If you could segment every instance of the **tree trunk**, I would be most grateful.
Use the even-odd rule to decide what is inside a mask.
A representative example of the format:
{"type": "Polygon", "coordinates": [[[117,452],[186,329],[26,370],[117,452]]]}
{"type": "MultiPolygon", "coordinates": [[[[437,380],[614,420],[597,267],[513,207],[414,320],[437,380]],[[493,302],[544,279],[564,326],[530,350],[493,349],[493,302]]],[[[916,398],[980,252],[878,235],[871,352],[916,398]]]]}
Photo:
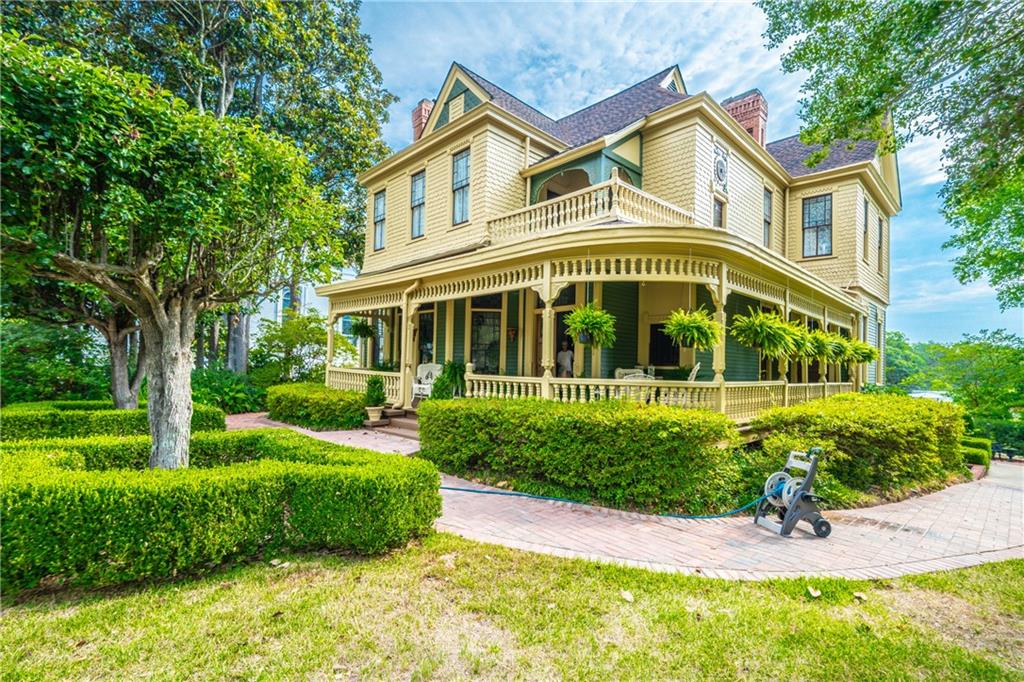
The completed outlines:
{"type": "Polygon", "coordinates": [[[201,369],[205,367],[206,363],[206,358],[204,346],[205,337],[203,324],[199,324],[196,329],[195,348],[195,363],[197,368],[201,369]]]}
{"type": "Polygon", "coordinates": [[[227,350],[227,366],[229,370],[239,374],[247,374],[249,315],[238,313],[232,313],[229,319],[227,350]]]}
{"type": "Polygon", "coordinates": [[[110,357],[111,373],[111,391],[114,403],[116,409],[136,409],[138,405],[138,391],[132,391],[132,383],[130,378],[129,355],[125,338],[112,341],[108,340],[108,348],[110,357]]]}
{"type": "Polygon", "coordinates": [[[208,364],[216,364],[220,362],[220,318],[218,317],[213,320],[211,327],[209,345],[210,353],[208,361],[208,364]]]}
{"type": "Polygon", "coordinates": [[[191,369],[193,364],[192,347],[195,331],[195,311],[185,301],[173,300],[166,304],[166,317],[159,323],[152,321],[144,322],[143,334],[148,347],[149,371],[148,415],[152,442],[149,464],[151,468],[173,469],[187,467],[189,462],[189,443],[192,413],[191,369]]]}
{"type": "Polygon", "coordinates": [[[131,343],[138,332],[133,317],[126,312],[116,313],[103,322],[95,321],[91,322],[92,326],[98,330],[106,341],[110,363],[111,381],[111,395],[116,409],[136,409],[138,405],[138,397],[142,382],[145,376],[145,345],[140,336],[137,342],[131,343]],[[137,356],[135,377],[131,373],[131,363],[133,354],[137,356]]]}

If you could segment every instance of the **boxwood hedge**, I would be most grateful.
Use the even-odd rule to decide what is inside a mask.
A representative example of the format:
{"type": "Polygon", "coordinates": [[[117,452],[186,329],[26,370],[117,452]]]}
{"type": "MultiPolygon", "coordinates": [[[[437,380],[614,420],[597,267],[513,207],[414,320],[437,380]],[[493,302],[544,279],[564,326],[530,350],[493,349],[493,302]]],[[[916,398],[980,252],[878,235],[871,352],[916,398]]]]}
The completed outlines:
{"type": "Polygon", "coordinates": [[[282,422],[306,427],[316,431],[349,429],[361,426],[366,417],[364,412],[365,396],[359,392],[334,389],[321,384],[301,383],[276,385],[268,388],[266,400],[270,418],[282,422]]]}
{"type": "Polygon", "coordinates": [[[726,508],[734,502],[739,474],[729,451],[715,446],[721,441],[734,439],[736,431],[730,420],[719,413],[613,401],[573,404],[534,400],[502,400],[466,399],[424,401],[419,408],[420,455],[448,473],[489,472],[499,476],[553,484],[578,496],[617,506],[638,506],[661,509],[685,509],[696,513],[726,508]]]}
{"type": "Polygon", "coordinates": [[[781,457],[791,448],[823,447],[822,470],[847,488],[857,491],[885,491],[910,485],[939,480],[964,470],[960,442],[964,432],[963,410],[954,404],[891,394],[843,394],[794,406],[769,410],[753,420],[751,427],[767,435],[764,447],[781,457]]]}
{"type": "MultiPolygon", "coordinates": [[[[97,434],[122,435],[149,434],[148,414],[144,406],[137,409],[117,410],[107,401],[90,401],[52,401],[14,404],[0,408],[0,435],[6,440],[15,440],[29,438],[53,438],[83,436],[97,434]]],[[[217,408],[199,404],[193,404],[192,431],[223,431],[225,427],[225,414],[217,408]]]]}
{"type": "Polygon", "coordinates": [[[243,559],[279,549],[325,549],[375,553],[406,543],[411,537],[428,532],[440,512],[439,479],[435,466],[423,460],[367,451],[322,442],[286,430],[268,429],[220,433],[195,433],[191,446],[191,469],[173,471],[144,469],[150,446],[148,437],[103,437],[25,441],[0,445],[0,459],[6,473],[0,487],[4,528],[0,564],[6,589],[15,590],[45,584],[100,585],[198,572],[230,559],[243,559]]]}

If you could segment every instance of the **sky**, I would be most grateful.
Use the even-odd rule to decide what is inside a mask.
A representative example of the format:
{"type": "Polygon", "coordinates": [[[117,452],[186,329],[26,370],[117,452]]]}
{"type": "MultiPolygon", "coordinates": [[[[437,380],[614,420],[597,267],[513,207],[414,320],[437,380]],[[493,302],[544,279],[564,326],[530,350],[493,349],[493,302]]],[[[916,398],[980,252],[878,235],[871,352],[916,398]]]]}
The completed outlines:
{"type": "MultiPolygon", "coordinates": [[[[411,110],[421,98],[435,98],[452,61],[457,61],[555,119],[562,117],[678,63],[689,93],[708,91],[717,101],[757,86],[768,100],[768,141],[799,132],[797,113],[803,75],[783,73],[780,66],[782,51],[764,48],[764,15],[748,2],[692,3],[539,3],[367,2],[361,7],[363,30],[372,38],[373,58],[382,73],[385,86],[400,99],[391,108],[383,137],[396,151],[411,142],[411,110]]],[[[920,138],[898,154],[904,211],[892,221],[891,303],[888,312],[888,329],[904,331],[913,341],[956,341],[965,333],[998,328],[1024,334],[1024,309],[1001,313],[992,288],[982,281],[963,286],[954,277],[950,260],[955,254],[940,247],[951,234],[940,213],[941,202],[937,194],[942,185],[941,143],[932,138],[920,138]]]]}

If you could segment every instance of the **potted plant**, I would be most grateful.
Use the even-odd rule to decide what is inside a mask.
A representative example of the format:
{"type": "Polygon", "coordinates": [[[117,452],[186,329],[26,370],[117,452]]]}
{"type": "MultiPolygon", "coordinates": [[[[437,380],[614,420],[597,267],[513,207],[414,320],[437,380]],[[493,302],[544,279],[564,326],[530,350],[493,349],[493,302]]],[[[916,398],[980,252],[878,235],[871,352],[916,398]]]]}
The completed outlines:
{"type": "Polygon", "coordinates": [[[733,337],[741,344],[758,350],[759,360],[765,358],[776,360],[787,358],[793,353],[795,345],[793,327],[776,312],[767,312],[749,307],[747,315],[735,314],[730,330],[733,337]]]}
{"type": "Polygon", "coordinates": [[[383,410],[387,400],[384,385],[383,378],[378,375],[372,375],[367,379],[365,399],[365,408],[369,421],[377,421],[381,420],[383,410]]]}
{"type": "Polygon", "coordinates": [[[577,307],[566,316],[567,333],[579,344],[588,345],[594,348],[608,348],[614,345],[616,340],[615,331],[615,317],[608,312],[597,307],[592,303],[577,307]]]}
{"type": "Polygon", "coordinates": [[[682,309],[677,309],[671,313],[662,328],[663,333],[670,338],[676,346],[691,347],[697,350],[712,350],[721,340],[721,329],[719,324],[715,321],[707,310],[702,307],[696,310],[688,312],[682,309]]]}
{"type": "Polygon", "coordinates": [[[369,339],[375,337],[375,330],[370,321],[365,318],[352,318],[350,330],[353,335],[361,339],[369,339]]]}

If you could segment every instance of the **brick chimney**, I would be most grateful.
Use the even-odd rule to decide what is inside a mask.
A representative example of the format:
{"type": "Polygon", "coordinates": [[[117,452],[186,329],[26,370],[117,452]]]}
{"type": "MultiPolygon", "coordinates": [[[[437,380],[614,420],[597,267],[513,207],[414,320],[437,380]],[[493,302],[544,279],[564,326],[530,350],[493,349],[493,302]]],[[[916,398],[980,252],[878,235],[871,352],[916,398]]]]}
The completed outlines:
{"type": "Polygon", "coordinates": [[[413,143],[422,136],[423,132],[434,105],[433,101],[428,99],[422,99],[413,110],[412,115],[413,143]]]}
{"type": "Polygon", "coordinates": [[[752,135],[757,142],[763,146],[766,145],[767,103],[762,93],[757,88],[722,101],[721,105],[746,131],[752,135]]]}

